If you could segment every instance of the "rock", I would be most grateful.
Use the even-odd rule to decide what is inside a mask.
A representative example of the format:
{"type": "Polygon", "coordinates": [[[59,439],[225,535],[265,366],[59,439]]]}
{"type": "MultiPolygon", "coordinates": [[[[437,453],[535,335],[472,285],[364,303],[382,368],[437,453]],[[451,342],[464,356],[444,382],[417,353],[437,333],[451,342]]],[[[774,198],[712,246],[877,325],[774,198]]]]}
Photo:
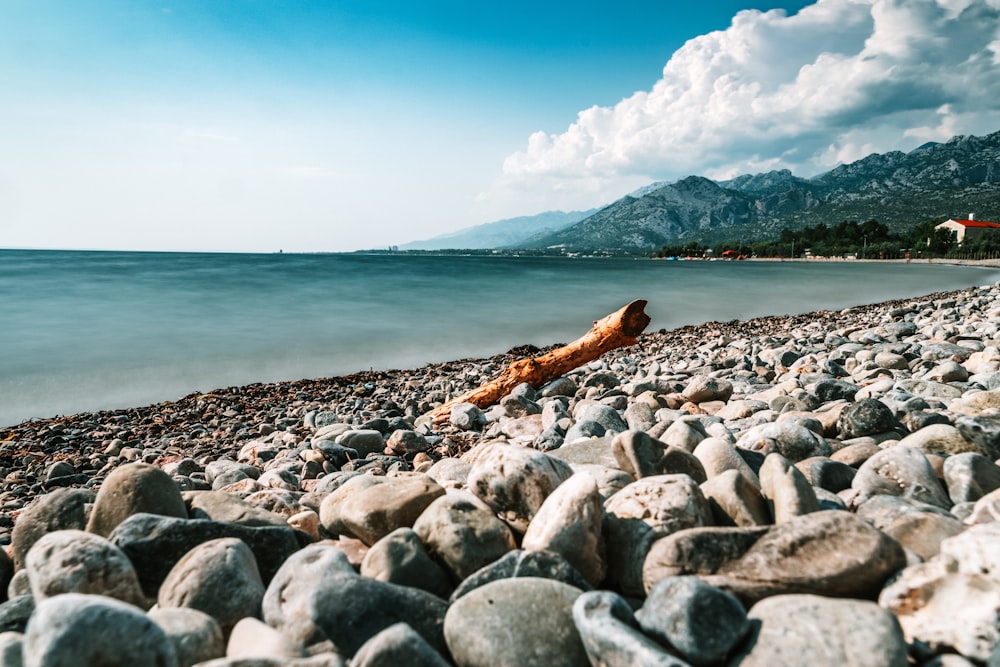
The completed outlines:
{"type": "Polygon", "coordinates": [[[440,653],[446,651],[442,631],[447,603],[436,596],[421,590],[378,581],[358,575],[340,551],[332,547],[316,545],[307,547],[288,558],[267,588],[262,605],[264,621],[304,647],[330,640],[340,654],[351,656],[367,641],[383,630],[399,622],[407,623],[440,653]]]}
{"type": "Polygon", "coordinates": [[[728,470],[735,470],[749,482],[759,489],[760,485],[758,476],[737,451],[733,445],[726,441],[715,437],[710,437],[701,441],[694,450],[693,454],[702,464],[708,480],[728,470]]]}
{"type": "Polygon", "coordinates": [[[382,433],[373,429],[360,429],[347,431],[335,438],[335,443],[345,448],[355,450],[362,460],[370,454],[381,454],[385,448],[385,441],[382,433]]]}
{"type": "Polygon", "coordinates": [[[231,631],[225,653],[228,658],[246,658],[250,659],[265,658],[275,658],[281,660],[288,660],[304,656],[305,652],[303,647],[283,635],[273,628],[253,617],[244,617],[235,624],[231,631]]]}
{"type": "Polygon", "coordinates": [[[285,560],[301,547],[295,533],[290,527],[268,526],[251,527],[205,520],[185,520],[149,514],[136,514],[123,521],[111,535],[110,541],[123,551],[135,567],[142,589],[147,596],[154,597],[173,566],[189,551],[198,545],[218,538],[229,537],[238,538],[248,545],[253,553],[263,582],[267,583],[285,560]]]}
{"type": "Polygon", "coordinates": [[[20,570],[23,566],[25,556],[35,541],[47,533],[67,529],[84,530],[87,522],[85,505],[93,500],[93,492],[80,489],[59,489],[38,497],[29,505],[21,513],[14,525],[11,537],[11,555],[15,569],[20,570]]]}
{"type": "Polygon", "coordinates": [[[562,582],[584,591],[591,589],[590,585],[580,572],[573,567],[563,556],[554,552],[514,550],[508,553],[503,557],[479,570],[463,580],[451,595],[451,602],[488,583],[504,579],[522,577],[540,577],[562,582]]]}
{"type": "Polygon", "coordinates": [[[452,589],[449,575],[436,561],[432,560],[419,536],[411,528],[399,528],[381,539],[370,548],[361,563],[360,574],[373,579],[421,589],[446,599],[452,589]]]}
{"type": "Polygon", "coordinates": [[[900,515],[886,527],[882,529],[884,533],[898,542],[906,549],[914,553],[924,560],[928,560],[939,553],[942,541],[948,538],[956,536],[964,530],[965,526],[956,518],[928,512],[907,512],[900,515]]]}
{"type": "Polygon", "coordinates": [[[426,475],[414,474],[413,476],[397,477],[387,477],[380,483],[356,489],[345,498],[339,507],[339,517],[348,535],[359,538],[369,546],[399,527],[411,527],[423,511],[436,499],[444,495],[444,489],[426,475]]]}
{"type": "Polygon", "coordinates": [[[573,605],[582,591],[566,584],[548,579],[528,577],[498,580],[482,586],[457,599],[448,610],[444,625],[445,638],[455,662],[460,667],[515,667],[523,665],[546,665],[552,667],[583,667],[589,664],[585,650],[573,619],[573,605]]]}
{"type": "Polygon", "coordinates": [[[839,667],[846,665],[861,667],[904,667],[908,665],[907,646],[895,617],[871,601],[846,600],[810,595],[779,595],[756,603],[748,613],[758,629],[750,644],[731,664],[749,667],[780,665],[809,665],[813,667],[839,667]]]}
{"type": "Polygon", "coordinates": [[[469,492],[462,492],[444,496],[437,499],[424,511],[414,524],[413,529],[427,549],[430,554],[444,564],[457,581],[461,581],[476,571],[495,561],[516,547],[515,539],[508,525],[497,518],[490,507],[469,492]]]}
{"type": "Polygon", "coordinates": [[[633,476],[619,469],[606,467],[598,464],[573,464],[574,475],[585,475],[590,477],[594,480],[603,499],[609,498],[635,480],[633,476]]]}
{"type": "Polygon", "coordinates": [[[489,506],[515,531],[522,535],[548,495],[560,484],[572,475],[572,468],[562,461],[537,451],[510,445],[497,443],[487,447],[473,464],[468,480],[468,488],[489,506]]]}
{"type": "Polygon", "coordinates": [[[697,404],[709,401],[728,401],[733,393],[733,384],[727,380],[705,375],[695,375],[682,392],[682,396],[687,400],[697,404]]]}
{"type": "Polygon", "coordinates": [[[602,531],[604,516],[603,500],[594,479],[585,475],[573,475],[550,494],[543,503],[529,525],[522,539],[522,548],[531,551],[553,551],[562,555],[594,586],[599,585],[605,577],[607,566],[605,558],[606,551],[602,531]]]}
{"type": "Polygon", "coordinates": [[[805,476],[812,486],[821,488],[834,493],[850,488],[857,471],[849,465],[835,460],[822,458],[814,460],[809,464],[808,472],[805,476]]]}
{"type": "Polygon", "coordinates": [[[245,543],[236,538],[220,538],[199,544],[184,555],[169,572],[159,590],[158,605],[162,608],[185,607],[199,610],[213,617],[219,624],[224,634],[228,633],[240,618],[259,616],[264,588],[253,553],[245,543]]]}
{"type": "Polygon", "coordinates": [[[686,663],[665,652],[663,648],[640,631],[630,605],[620,596],[610,591],[593,591],[580,594],[573,606],[573,618],[592,665],[601,665],[607,667],[630,667],[634,665],[657,667],[686,667],[686,663]]]}
{"type": "Polygon", "coordinates": [[[231,522],[250,526],[281,525],[286,524],[286,518],[282,515],[264,510],[228,493],[216,491],[196,491],[185,494],[190,507],[189,518],[202,519],[209,519],[222,522],[231,522]]]}
{"type": "Polygon", "coordinates": [[[946,459],[943,467],[944,477],[952,503],[974,502],[986,495],[1000,488],[1000,468],[990,460],[978,453],[968,452],[951,456],[946,459]]]}
{"type": "Polygon", "coordinates": [[[382,478],[367,474],[357,474],[341,482],[323,498],[319,509],[320,523],[323,530],[330,536],[349,535],[349,530],[341,518],[342,506],[353,494],[358,493],[382,482],[382,478]]]}
{"type": "Polygon", "coordinates": [[[911,434],[899,441],[899,446],[913,447],[922,451],[926,454],[935,454],[946,456],[968,452],[983,453],[982,449],[977,445],[966,440],[955,426],[947,424],[930,424],[911,434]]]}
{"type": "Polygon", "coordinates": [[[737,470],[727,470],[700,485],[701,491],[710,504],[715,524],[722,526],[730,525],[744,527],[771,524],[771,516],[767,505],[758,488],[737,470]]]}
{"type": "Polygon", "coordinates": [[[737,449],[741,448],[759,452],[765,455],[775,452],[780,454],[793,463],[814,456],[830,456],[833,450],[822,436],[800,424],[790,421],[763,424],[750,429],[742,434],[736,444],[737,449]]]}
{"type": "Polygon", "coordinates": [[[813,393],[820,401],[824,403],[836,400],[844,400],[853,401],[860,388],[859,386],[845,381],[834,379],[824,379],[816,383],[813,389],[813,393]]]}
{"type": "Polygon", "coordinates": [[[867,398],[848,405],[841,411],[837,426],[841,439],[847,439],[886,432],[894,429],[896,421],[891,410],[882,402],[871,398],[867,398]]]}
{"type": "Polygon", "coordinates": [[[107,538],[117,526],[133,514],[144,513],[187,519],[187,510],[178,487],[170,477],[157,467],[143,463],[133,463],[116,468],[106,477],[98,493],[87,526],[87,531],[107,538]]]}
{"type": "Polygon", "coordinates": [[[737,598],[694,577],[667,577],[656,583],[649,592],[646,600],[636,616],[644,632],[671,647],[692,665],[705,666],[723,662],[751,629],[746,612],[737,598]]]}
{"type": "Polygon", "coordinates": [[[9,631],[0,633],[0,665],[4,665],[4,667],[23,667],[23,634],[19,632],[12,632],[9,631]]]}
{"type": "Polygon", "coordinates": [[[406,665],[410,667],[447,667],[449,663],[429,644],[406,623],[398,623],[389,627],[372,637],[359,649],[351,663],[351,667],[394,667],[398,665],[406,665]]]}
{"type": "Polygon", "coordinates": [[[636,431],[647,431],[653,427],[656,423],[654,412],[653,408],[647,403],[643,402],[632,402],[626,409],[623,414],[629,430],[636,431]]]}
{"type": "Polygon", "coordinates": [[[665,473],[661,464],[666,448],[665,444],[652,438],[646,432],[629,430],[614,436],[611,443],[611,449],[619,468],[637,479],[665,473]]]}
{"type": "Polygon", "coordinates": [[[692,453],[699,443],[709,436],[702,423],[696,419],[682,418],[673,422],[659,438],[663,443],[692,453]]]}
{"type": "Polygon", "coordinates": [[[850,444],[834,452],[830,457],[834,461],[843,463],[853,468],[859,468],[867,459],[881,451],[877,444],[873,442],[861,442],[854,444],[850,444]]]}
{"type": "Polygon", "coordinates": [[[956,418],[955,425],[962,437],[967,441],[978,445],[985,456],[994,461],[1000,458],[1000,416],[994,415],[979,414],[975,415],[961,415],[956,418]]]}
{"type": "Polygon", "coordinates": [[[605,504],[605,538],[611,547],[608,553],[607,581],[625,595],[642,595],[642,565],[649,547],[656,539],[682,529],[712,524],[711,508],[694,481],[686,475],[661,475],[637,480],[607,500],[605,504]]]}
{"type": "Polygon", "coordinates": [[[109,596],[144,609],[146,604],[133,564],[122,551],[103,537],[77,530],[60,530],[45,535],[35,542],[25,558],[25,567],[31,583],[31,589],[36,602],[65,593],[80,593],[109,596]]]}
{"type": "Polygon", "coordinates": [[[183,667],[224,656],[226,647],[221,629],[215,619],[201,611],[189,608],[170,608],[166,609],[155,607],[148,612],[147,616],[162,629],[173,646],[178,659],[178,664],[183,667]]]}
{"type": "Polygon", "coordinates": [[[40,601],[26,628],[23,649],[25,665],[52,667],[91,665],[131,667],[138,665],[148,665],[152,667],[174,667],[179,664],[172,643],[160,627],[135,606],[105,596],[67,593],[40,601]]]}
{"type": "Polygon", "coordinates": [[[23,633],[27,623],[35,608],[35,598],[29,593],[10,597],[6,602],[0,604],[0,633],[12,632],[23,633]]]}
{"type": "Polygon", "coordinates": [[[873,496],[881,494],[902,496],[948,509],[951,503],[926,457],[919,449],[900,444],[880,451],[870,458],[860,467],[850,487],[858,493],[857,505],[873,496]]]}
{"type": "Polygon", "coordinates": [[[659,540],[652,545],[643,566],[643,580],[647,590],[666,576],[697,575],[708,583],[733,593],[745,603],[752,603],[769,596],[793,593],[804,593],[873,599],[887,579],[904,565],[905,557],[901,546],[857,516],[846,512],[831,510],[811,513],[772,527],[762,534],[759,529],[691,529],[659,540]],[[704,553],[693,554],[695,548],[703,549],[704,553]]]}
{"type": "Polygon", "coordinates": [[[449,421],[451,425],[465,431],[470,431],[479,430],[485,425],[486,421],[485,414],[479,407],[472,403],[461,403],[452,407],[449,421]]]}
{"type": "Polygon", "coordinates": [[[778,453],[771,453],[767,457],[760,471],[761,489],[763,497],[771,502],[773,515],[775,523],[783,523],[794,517],[818,511],[820,507],[814,491],[802,473],[786,459],[778,453]]]}
{"type": "Polygon", "coordinates": [[[398,429],[392,433],[385,445],[394,452],[398,454],[414,454],[429,450],[432,446],[431,442],[426,439],[423,435],[412,430],[406,429],[398,429]]]}

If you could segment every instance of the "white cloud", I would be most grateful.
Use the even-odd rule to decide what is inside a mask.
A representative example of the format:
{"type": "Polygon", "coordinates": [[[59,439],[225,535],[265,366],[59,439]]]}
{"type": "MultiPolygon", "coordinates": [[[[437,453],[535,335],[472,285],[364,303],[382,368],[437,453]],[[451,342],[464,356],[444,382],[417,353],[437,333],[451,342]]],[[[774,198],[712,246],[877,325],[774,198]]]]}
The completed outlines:
{"type": "Polygon", "coordinates": [[[754,10],[738,12],[729,28],[689,40],[665,65],[662,78],[647,91],[639,91],[614,106],[585,109],[563,134],[533,133],[524,149],[509,156],[503,163],[503,175],[483,201],[519,198],[525,203],[543,200],[564,207],[603,203],[640,183],[695,173],[726,175],[785,167],[807,176],[876,151],[913,148],[915,141],[943,140],[957,133],[983,133],[1000,129],[1000,69],[1000,0],[819,0],[792,16],[779,9],[764,13],[754,10]]]}

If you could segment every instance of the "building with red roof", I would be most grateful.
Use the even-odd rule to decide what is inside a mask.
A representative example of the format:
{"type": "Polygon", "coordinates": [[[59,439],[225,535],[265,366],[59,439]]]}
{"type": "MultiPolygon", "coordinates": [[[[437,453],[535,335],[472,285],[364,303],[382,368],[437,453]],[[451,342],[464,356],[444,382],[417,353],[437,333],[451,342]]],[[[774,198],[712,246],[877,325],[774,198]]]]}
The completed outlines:
{"type": "Polygon", "coordinates": [[[992,235],[1000,232],[1000,223],[975,220],[974,214],[970,214],[968,219],[950,219],[936,226],[935,229],[944,229],[955,233],[957,242],[960,244],[967,240],[976,240],[988,235],[992,235]]]}

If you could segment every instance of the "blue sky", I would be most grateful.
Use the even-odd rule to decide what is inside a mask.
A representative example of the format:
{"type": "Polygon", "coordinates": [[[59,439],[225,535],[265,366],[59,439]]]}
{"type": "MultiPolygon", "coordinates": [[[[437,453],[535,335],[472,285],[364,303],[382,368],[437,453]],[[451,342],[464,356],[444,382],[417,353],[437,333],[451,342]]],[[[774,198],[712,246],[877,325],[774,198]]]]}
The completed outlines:
{"type": "Polygon", "coordinates": [[[874,151],[911,148],[925,141],[1000,129],[998,90],[998,0],[821,0],[817,3],[733,1],[698,3],[646,0],[631,2],[329,2],[264,0],[114,1],[0,0],[0,247],[264,251],[320,251],[383,247],[506,217],[602,205],[643,184],[697,173],[718,177],[785,167],[807,176],[874,151]]]}

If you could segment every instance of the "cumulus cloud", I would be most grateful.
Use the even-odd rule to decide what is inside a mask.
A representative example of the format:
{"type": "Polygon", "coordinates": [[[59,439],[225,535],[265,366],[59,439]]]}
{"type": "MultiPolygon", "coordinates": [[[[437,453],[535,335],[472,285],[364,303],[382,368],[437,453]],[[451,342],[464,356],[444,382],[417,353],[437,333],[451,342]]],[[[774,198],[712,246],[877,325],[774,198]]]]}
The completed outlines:
{"type": "Polygon", "coordinates": [[[618,194],[637,183],[698,173],[718,177],[785,167],[801,175],[811,175],[876,151],[911,148],[921,141],[946,139],[957,133],[985,133],[1000,129],[1000,19],[1000,0],[821,0],[789,17],[783,10],[738,12],[728,29],[693,38],[677,51],[665,65],[662,78],[647,91],[639,91],[612,107],[594,106],[582,112],[563,134],[535,133],[528,138],[527,147],[507,157],[494,193],[547,194],[560,202],[560,194],[578,193],[578,203],[618,194]]]}

